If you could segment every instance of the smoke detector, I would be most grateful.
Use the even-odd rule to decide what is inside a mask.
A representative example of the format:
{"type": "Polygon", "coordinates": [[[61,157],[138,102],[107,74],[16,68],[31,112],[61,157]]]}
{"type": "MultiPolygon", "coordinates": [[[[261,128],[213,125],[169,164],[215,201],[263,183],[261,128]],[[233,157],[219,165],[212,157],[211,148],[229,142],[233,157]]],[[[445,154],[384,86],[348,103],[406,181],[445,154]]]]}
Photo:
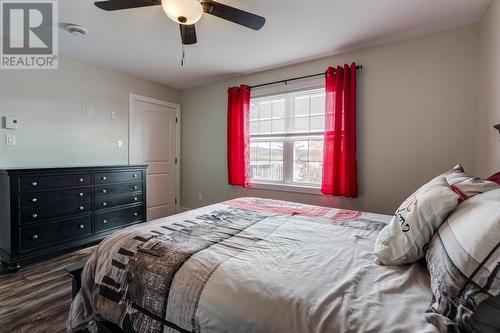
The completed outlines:
{"type": "Polygon", "coordinates": [[[86,35],[87,33],[87,29],[79,25],[75,24],[66,24],[64,27],[64,29],[70,33],[75,36],[82,37],[86,35]]]}

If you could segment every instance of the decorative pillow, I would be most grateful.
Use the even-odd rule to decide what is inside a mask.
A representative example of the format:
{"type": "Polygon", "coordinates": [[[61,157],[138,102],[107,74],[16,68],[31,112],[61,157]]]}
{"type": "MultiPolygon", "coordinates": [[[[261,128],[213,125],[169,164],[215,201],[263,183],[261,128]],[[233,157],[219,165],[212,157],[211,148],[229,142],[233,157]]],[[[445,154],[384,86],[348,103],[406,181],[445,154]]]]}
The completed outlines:
{"type": "Polygon", "coordinates": [[[473,332],[484,316],[485,312],[479,312],[477,317],[473,315],[484,301],[490,300],[482,308],[488,312],[494,311],[497,318],[500,318],[500,309],[495,301],[500,293],[500,188],[476,196],[462,203],[458,208],[439,229],[432,239],[426,256],[427,266],[430,271],[433,300],[426,316],[428,321],[438,327],[441,332],[473,332]]]}
{"type": "Polygon", "coordinates": [[[441,176],[445,176],[448,183],[451,185],[465,179],[466,178],[468,178],[462,165],[458,164],[455,167],[439,176],[435,178],[435,179],[440,177],[441,176]]]}
{"type": "Polygon", "coordinates": [[[460,164],[457,164],[454,168],[443,174],[440,176],[445,176],[448,183],[452,186],[453,190],[457,192],[461,197],[461,201],[464,201],[476,195],[492,190],[500,188],[500,185],[499,185],[493,181],[486,180],[468,175],[460,164]]]}
{"type": "Polygon", "coordinates": [[[491,181],[495,182],[500,185],[500,172],[497,173],[489,177],[488,180],[491,181]]]}
{"type": "Polygon", "coordinates": [[[396,212],[390,223],[381,230],[376,241],[374,253],[378,259],[379,263],[386,265],[401,265],[413,263],[424,257],[426,248],[432,237],[442,223],[457,206],[459,201],[459,195],[451,189],[446,180],[444,175],[433,180],[420,188],[408,198],[403,203],[396,212]]]}

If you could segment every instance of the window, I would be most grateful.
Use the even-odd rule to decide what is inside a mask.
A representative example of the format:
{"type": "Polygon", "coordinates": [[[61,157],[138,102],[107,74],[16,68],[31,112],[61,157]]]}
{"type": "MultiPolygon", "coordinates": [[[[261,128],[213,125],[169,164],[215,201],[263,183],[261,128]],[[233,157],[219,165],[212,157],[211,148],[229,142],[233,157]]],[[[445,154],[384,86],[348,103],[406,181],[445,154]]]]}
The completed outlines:
{"type": "Polygon", "coordinates": [[[322,173],[325,111],[325,89],[315,89],[297,92],[252,98],[250,104],[250,153],[251,181],[256,184],[260,183],[301,187],[320,188],[322,173]]]}

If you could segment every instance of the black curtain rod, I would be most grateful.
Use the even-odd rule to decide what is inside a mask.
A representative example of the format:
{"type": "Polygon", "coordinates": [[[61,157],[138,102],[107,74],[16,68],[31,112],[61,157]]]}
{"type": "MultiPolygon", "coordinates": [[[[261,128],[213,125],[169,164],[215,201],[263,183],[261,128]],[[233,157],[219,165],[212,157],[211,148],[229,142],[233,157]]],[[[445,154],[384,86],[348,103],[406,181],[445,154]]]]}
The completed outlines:
{"type": "MultiPolygon", "coordinates": [[[[291,81],[299,80],[309,78],[325,75],[325,72],[321,73],[314,74],[298,77],[282,80],[266,83],[250,86],[250,88],[257,88],[265,86],[272,85],[280,83],[285,83],[285,84],[291,81]]],[[[358,65],[357,67],[356,65],[356,69],[361,69],[363,68],[362,65],[358,65]]]]}

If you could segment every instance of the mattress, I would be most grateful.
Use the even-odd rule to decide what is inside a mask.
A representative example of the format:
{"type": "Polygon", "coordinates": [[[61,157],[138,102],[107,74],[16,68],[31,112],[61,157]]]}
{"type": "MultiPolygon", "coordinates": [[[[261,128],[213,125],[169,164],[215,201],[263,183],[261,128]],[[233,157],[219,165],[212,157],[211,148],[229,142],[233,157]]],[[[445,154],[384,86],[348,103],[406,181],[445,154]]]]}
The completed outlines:
{"type": "Polygon", "coordinates": [[[256,198],[240,198],[190,211],[119,231],[106,238],[98,247],[87,263],[82,275],[82,288],[73,301],[67,325],[69,332],[76,332],[100,320],[112,322],[129,332],[298,332],[436,332],[435,327],[426,322],[424,314],[431,301],[430,281],[425,265],[421,263],[400,267],[389,267],[376,265],[373,249],[378,232],[389,222],[391,216],[256,198]]]}

